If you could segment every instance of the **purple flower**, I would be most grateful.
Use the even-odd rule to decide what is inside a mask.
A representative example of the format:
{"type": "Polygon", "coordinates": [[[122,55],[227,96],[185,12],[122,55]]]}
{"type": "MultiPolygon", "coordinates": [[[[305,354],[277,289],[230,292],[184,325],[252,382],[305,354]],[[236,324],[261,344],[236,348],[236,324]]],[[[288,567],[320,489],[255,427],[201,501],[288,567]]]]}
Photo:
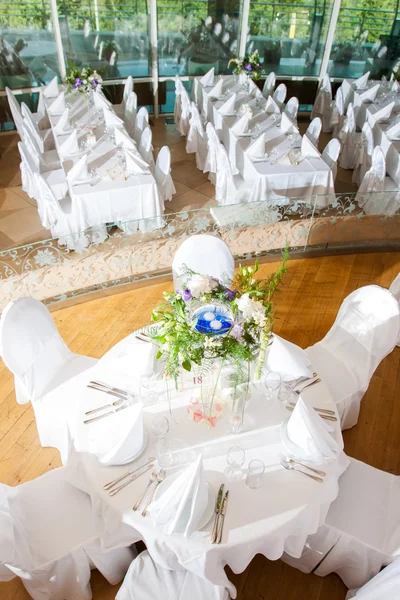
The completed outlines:
{"type": "Polygon", "coordinates": [[[233,325],[232,332],[232,336],[237,340],[241,337],[243,330],[243,326],[238,323],[236,323],[233,325]]]}
{"type": "Polygon", "coordinates": [[[234,300],[235,297],[237,293],[237,290],[231,290],[227,288],[226,287],[225,294],[226,298],[230,301],[234,300]]]}
{"type": "Polygon", "coordinates": [[[98,81],[99,80],[95,79],[92,81],[92,85],[95,87],[99,86],[98,85],[98,81]]]}
{"type": "Polygon", "coordinates": [[[74,88],[78,88],[82,83],[82,79],[78,77],[75,80],[75,81],[73,85],[74,88]]]}
{"type": "Polygon", "coordinates": [[[244,68],[245,70],[252,71],[253,69],[251,64],[249,63],[245,65],[244,68]]]}
{"type": "Polygon", "coordinates": [[[184,301],[186,302],[192,299],[192,295],[190,289],[186,288],[181,294],[184,301]]]}

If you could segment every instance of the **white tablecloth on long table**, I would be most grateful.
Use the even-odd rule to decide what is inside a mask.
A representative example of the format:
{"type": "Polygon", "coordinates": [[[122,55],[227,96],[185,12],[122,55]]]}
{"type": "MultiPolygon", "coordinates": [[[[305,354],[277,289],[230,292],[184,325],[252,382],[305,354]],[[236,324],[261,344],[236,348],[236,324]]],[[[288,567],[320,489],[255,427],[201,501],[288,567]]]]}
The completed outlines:
{"type": "MultiPolygon", "coordinates": [[[[148,438],[146,450],[132,466],[101,466],[94,455],[89,453],[92,446],[95,425],[83,425],[85,411],[113,401],[112,397],[85,387],[90,380],[99,379],[117,387],[133,387],[138,384],[137,352],[148,351],[148,343],[140,342],[133,336],[128,336],[103,357],[94,368],[74,378],[47,396],[46,403],[55,412],[61,404],[68,407],[69,434],[80,452],[71,482],[89,493],[103,527],[111,532],[123,521],[131,527],[128,542],[144,540],[151,555],[156,562],[171,569],[183,567],[217,584],[228,586],[232,597],[237,596],[234,587],[227,579],[224,568],[227,563],[235,572],[242,572],[256,554],[260,553],[272,560],[277,559],[285,552],[297,558],[302,552],[307,536],[315,532],[324,521],[330,505],[338,493],[338,478],[347,467],[348,459],[341,450],[335,461],[322,467],[328,473],[322,484],[293,471],[288,471],[280,466],[279,453],[283,451],[280,435],[281,424],[290,414],[281,404],[271,405],[265,400],[264,386],[260,385],[252,394],[251,402],[246,410],[243,430],[238,436],[229,432],[229,413],[218,420],[215,428],[208,429],[203,422],[194,422],[188,418],[187,409],[191,395],[191,389],[172,395],[172,413],[165,394],[160,396],[157,404],[144,408],[144,421],[148,438]],[[216,495],[222,481],[230,492],[229,503],[221,545],[210,544],[211,521],[201,530],[186,538],[179,534],[167,535],[154,527],[151,516],[142,517],[139,511],[133,512],[132,506],[147,484],[149,473],[139,478],[112,498],[103,490],[103,486],[146,460],[150,456],[156,456],[155,440],[151,432],[151,422],[155,415],[166,415],[170,424],[169,438],[178,438],[186,447],[199,449],[203,456],[205,476],[216,495]],[[240,445],[246,452],[244,470],[252,459],[261,459],[267,467],[260,488],[251,491],[245,484],[245,470],[241,481],[228,480],[225,476],[227,450],[234,445],[240,445]]],[[[322,381],[304,391],[302,396],[319,406],[335,410],[335,405],[322,381]]],[[[98,429],[104,433],[104,427],[114,434],[125,417],[122,411],[97,422],[104,424],[98,429]]],[[[333,435],[342,450],[343,443],[338,419],[333,435]]]]}

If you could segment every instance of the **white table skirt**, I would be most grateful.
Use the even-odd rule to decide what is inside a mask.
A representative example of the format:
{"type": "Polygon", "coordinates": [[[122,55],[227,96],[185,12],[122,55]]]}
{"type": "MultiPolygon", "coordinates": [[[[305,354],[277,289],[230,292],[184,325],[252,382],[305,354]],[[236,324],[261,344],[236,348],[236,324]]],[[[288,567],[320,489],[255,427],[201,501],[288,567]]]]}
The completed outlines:
{"type": "MultiPolygon", "coordinates": [[[[285,552],[296,558],[301,555],[307,536],[315,532],[324,521],[330,504],[338,495],[338,478],[348,465],[348,458],[341,452],[335,462],[323,467],[328,474],[322,485],[300,474],[287,471],[280,466],[278,455],[282,450],[280,431],[282,421],[290,414],[282,405],[268,406],[261,385],[261,393],[256,391],[245,414],[244,430],[236,436],[229,432],[228,416],[222,417],[211,431],[202,423],[191,422],[186,412],[191,392],[180,394],[172,400],[172,417],[168,409],[168,402],[161,396],[160,402],[144,409],[144,420],[148,436],[147,448],[135,465],[143,464],[148,457],[156,455],[155,441],[151,433],[151,419],[159,413],[168,417],[170,424],[169,439],[178,438],[190,447],[195,447],[202,450],[206,478],[216,494],[221,483],[225,483],[230,495],[222,542],[219,546],[210,544],[211,522],[188,539],[179,534],[167,535],[154,528],[151,517],[143,518],[140,513],[130,509],[147,484],[149,473],[141,477],[115,496],[111,497],[103,489],[104,484],[126,472],[131,466],[102,467],[93,455],[87,453],[91,447],[92,425],[83,425],[84,412],[113,400],[110,396],[86,388],[89,380],[98,379],[123,387],[135,381],[135,364],[130,359],[130,348],[138,342],[128,336],[103,357],[94,368],[74,378],[47,396],[46,401],[53,411],[59,410],[57,404],[68,407],[69,430],[75,446],[82,454],[77,455],[77,465],[71,482],[89,493],[103,527],[112,532],[122,521],[132,527],[128,542],[144,540],[153,559],[161,565],[173,569],[181,566],[219,585],[227,586],[233,598],[237,596],[234,587],[228,581],[223,567],[228,564],[234,572],[242,572],[258,552],[275,561],[285,552]],[[244,481],[228,481],[223,473],[227,467],[226,454],[231,445],[240,445],[246,452],[245,469],[251,459],[260,458],[267,467],[260,487],[257,491],[248,489],[244,481]]],[[[336,410],[325,384],[320,383],[304,391],[304,396],[317,405],[336,410]]],[[[343,442],[339,420],[335,425],[334,437],[342,449],[343,442]]],[[[113,419],[125,418],[123,411],[107,418],[111,428],[113,419]]]]}

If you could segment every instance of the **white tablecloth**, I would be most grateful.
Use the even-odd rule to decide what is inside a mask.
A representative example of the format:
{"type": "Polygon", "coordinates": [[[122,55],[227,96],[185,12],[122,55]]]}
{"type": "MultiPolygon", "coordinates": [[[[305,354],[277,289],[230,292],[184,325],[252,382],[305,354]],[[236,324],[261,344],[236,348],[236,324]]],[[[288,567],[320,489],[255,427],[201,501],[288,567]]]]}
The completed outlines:
{"type": "MultiPolygon", "coordinates": [[[[213,545],[209,542],[213,521],[187,539],[179,534],[167,535],[155,529],[150,518],[130,509],[147,484],[149,473],[141,477],[115,496],[111,497],[103,489],[104,484],[116,478],[134,466],[103,467],[99,465],[96,458],[89,454],[92,425],[83,425],[84,412],[114,400],[110,397],[85,387],[91,379],[100,379],[114,385],[134,387],[138,380],[137,365],[131,356],[135,339],[130,335],[103,357],[94,368],[66,383],[46,400],[56,409],[56,403],[67,399],[70,412],[69,427],[75,446],[80,452],[72,482],[90,493],[103,526],[110,532],[122,521],[131,526],[131,543],[143,538],[155,562],[172,569],[182,566],[216,584],[228,586],[232,597],[236,596],[234,586],[228,582],[223,567],[227,564],[236,572],[242,572],[256,554],[260,553],[272,560],[278,559],[284,551],[295,557],[300,556],[308,535],[315,532],[324,521],[331,502],[336,498],[338,491],[338,477],[347,468],[348,460],[342,451],[334,463],[322,467],[328,474],[322,485],[300,474],[285,470],[280,466],[278,455],[283,450],[280,437],[281,423],[291,414],[281,405],[271,406],[265,401],[263,384],[260,392],[254,392],[249,407],[246,411],[243,431],[238,435],[230,434],[228,422],[229,413],[218,421],[215,428],[207,429],[203,422],[199,423],[190,420],[186,411],[190,398],[190,392],[178,394],[172,401],[172,415],[169,411],[166,396],[161,396],[159,403],[144,409],[144,420],[148,438],[147,447],[135,464],[143,464],[149,456],[156,456],[155,441],[151,433],[151,423],[153,416],[161,414],[168,417],[170,424],[169,439],[178,438],[187,446],[202,449],[206,479],[216,494],[222,481],[231,492],[221,545],[213,545]],[[226,454],[231,445],[240,445],[246,452],[245,469],[251,459],[261,459],[267,467],[260,489],[251,490],[245,485],[244,478],[239,481],[227,480],[224,473],[227,466],[226,454]]],[[[304,397],[319,406],[335,410],[335,406],[324,384],[320,383],[303,392],[304,397]]],[[[339,420],[333,434],[341,449],[343,444],[339,420]]],[[[124,418],[122,411],[102,421],[112,426],[112,419],[124,418]]]]}

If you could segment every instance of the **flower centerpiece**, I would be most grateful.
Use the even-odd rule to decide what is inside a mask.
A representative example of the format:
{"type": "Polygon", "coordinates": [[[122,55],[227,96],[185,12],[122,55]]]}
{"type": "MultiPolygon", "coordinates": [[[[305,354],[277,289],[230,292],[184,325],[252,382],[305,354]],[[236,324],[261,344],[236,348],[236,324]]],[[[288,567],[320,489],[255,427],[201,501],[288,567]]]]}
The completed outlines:
{"type": "Polygon", "coordinates": [[[258,50],[255,50],[251,55],[246,56],[242,59],[234,57],[229,61],[228,66],[233,65],[233,73],[236,75],[240,75],[244,73],[249,77],[255,80],[259,80],[260,79],[263,68],[262,64],[260,62],[260,58],[258,50]]]}
{"type": "Polygon", "coordinates": [[[86,95],[92,91],[96,91],[96,89],[101,89],[102,78],[96,71],[89,67],[85,67],[79,70],[77,67],[72,67],[67,73],[65,80],[65,82],[68,86],[68,91],[73,91],[75,90],[86,95]]]}

